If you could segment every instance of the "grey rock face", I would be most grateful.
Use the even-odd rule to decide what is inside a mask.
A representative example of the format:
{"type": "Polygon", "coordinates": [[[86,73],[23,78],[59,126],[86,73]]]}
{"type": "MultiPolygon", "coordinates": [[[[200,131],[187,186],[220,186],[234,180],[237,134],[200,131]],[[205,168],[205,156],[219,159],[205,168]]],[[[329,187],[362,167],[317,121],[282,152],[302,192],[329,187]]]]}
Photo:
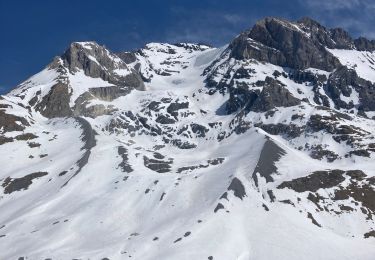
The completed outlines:
{"type": "Polygon", "coordinates": [[[288,75],[288,77],[297,83],[301,84],[302,83],[311,83],[313,86],[323,84],[327,79],[326,75],[323,75],[315,74],[309,71],[296,70],[292,70],[288,75]]]}
{"type": "Polygon", "coordinates": [[[331,37],[330,36],[329,32],[326,28],[316,21],[308,17],[304,17],[297,21],[297,23],[303,31],[307,32],[312,34],[310,35],[313,40],[313,41],[318,42],[328,47],[329,48],[334,48],[335,43],[331,37]]]}
{"type": "Polygon", "coordinates": [[[86,116],[94,118],[101,115],[108,114],[116,110],[110,106],[105,106],[101,104],[99,105],[90,105],[89,102],[94,99],[105,101],[111,101],[121,96],[128,94],[131,90],[128,88],[123,88],[115,86],[108,87],[104,87],[92,88],[87,92],[83,93],[82,95],[78,97],[73,108],[73,114],[76,116],[86,116]]]}
{"type": "Polygon", "coordinates": [[[84,116],[88,117],[95,118],[102,115],[107,115],[115,111],[117,111],[111,106],[107,106],[107,107],[101,104],[92,105],[90,106],[86,106],[86,103],[82,104],[78,104],[80,105],[74,107],[74,109],[73,114],[76,116],[84,116]]]}
{"type": "Polygon", "coordinates": [[[336,108],[343,108],[350,109],[355,106],[352,104],[348,104],[344,102],[340,99],[341,94],[347,97],[351,95],[352,91],[351,87],[355,82],[357,78],[355,70],[350,70],[346,67],[341,67],[330,75],[327,83],[326,90],[327,94],[331,97],[335,104],[336,108]]]}
{"type": "Polygon", "coordinates": [[[123,96],[129,93],[131,91],[127,88],[122,88],[114,86],[109,86],[111,87],[103,87],[93,88],[89,89],[89,93],[99,100],[108,101],[110,102],[111,101],[121,96],[123,96]]]}
{"type": "Polygon", "coordinates": [[[282,84],[273,78],[267,77],[264,82],[258,80],[257,84],[263,86],[263,90],[259,93],[259,92],[253,90],[249,90],[245,88],[238,88],[231,90],[230,97],[226,106],[227,113],[231,113],[236,111],[239,109],[243,109],[247,112],[251,111],[258,112],[265,112],[270,110],[276,107],[286,107],[298,105],[302,102],[293,96],[282,84]]]}
{"type": "Polygon", "coordinates": [[[144,165],[148,168],[159,173],[164,173],[169,172],[171,168],[171,164],[173,163],[173,159],[170,158],[167,160],[166,161],[149,158],[146,156],[144,156],[144,165]]]}
{"type": "Polygon", "coordinates": [[[122,53],[118,53],[117,56],[123,60],[126,64],[129,64],[135,62],[137,60],[136,55],[132,52],[120,52],[122,53]]]}
{"type": "Polygon", "coordinates": [[[201,51],[207,49],[210,45],[205,44],[201,43],[194,44],[188,43],[175,43],[177,44],[173,44],[178,47],[182,47],[186,49],[186,50],[195,51],[199,50],[201,51]]]}
{"type": "Polygon", "coordinates": [[[183,109],[185,109],[189,107],[189,103],[187,102],[178,103],[180,102],[174,102],[176,103],[172,103],[168,106],[167,111],[170,114],[175,117],[179,116],[178,115],[178,110],[183,109]]]}
{"type": "Polygon", "coordinates": [[[14,114],[8,114],[4,111],[0,109],[0,130],[1,128],[4,132],[17,131],[21,131],[25,129],[25,126],[29,126],[29,124],[25,118],[13,115],[14,114]],[[22,123],[20,124],[16,123],[18,122],[22,123]]]}
{"type": "Polygon", "coordinates": [[[317,22],[307,17],[305,17],[297,21],[298,26],[304,31],[309,34],[309,36],[315,44],[320,44],[328,48],[333,49],[351,49],[355,48],[354,41],[346,31],[341,28],[328,29],[317,22]]]}
{"type": "Polygon", "coordinates": [[[119,167],[120,167],[123,172],[125,172],[129,173],[133,171],[133,169],[129,163],[128,161],[129,161],[128,151],[125,147],[121,146],[119,146],[118,149],[118,153],[122,160],[118,166],[119,167]]]}
{"type": "Polygon", "coordinates": [[[93,42],[84,44],[78,43],[72,43],[70,46],[61,57],[66,67],[73,73],[77,72],[79,70],[83,70],[86,76],[96,78],[100,78],[113,84],[121,86],[125,86],[141,90],[144,90],[143,81],[138,73],[129,69],[124,61],[101,46],[93,42]],[[129,74],[125,76],[116,74],[114,70],[129,70],[129,74]]]}
{"type": "Polygon", "coordinates": [[[70,71],[74,73],[81,69],[84,70],[85,74],[88,76],[96,78],[100,77],[105,80],[108,80],[108,75],[104,74],[103,70],[100,65],[112,71],[117,68],[122,69],[126,69],[127,67],[120,64],[116,66],[105,48],[94,43],[90,43],[84,48],[83,44],[74,42],[70,46],[61,57],[64,61],[64,65],[69,68],[70,71]]]}
{"type": "Polygon", "coordinates": [[[369,40],[363,37],[359,37],[359,38],[354,40],[354,43],[357,49],[357,50],[362,51],[374,51],[375,49],[375,40],[369,40]]]}
{"type": "Polygon", "coordinates": [[[96,77],[96,78],[100,77],[106,80],[108,76],[103,73],[101,69],[99,64],[91,58],[95,58],[102,65],[107,68],[114,69],[112,62],[106,54],[104,48],[101,48],[95,44],[90,45],[90,49],[84,47],[79,43],[72,43],[70,46],[61,57],[63,59],[65,67],[68,67],[71,72],[76,72],[80,69],[84,71],[87,76],[96,77]]]}
{"type": "Polygon", "coordinates": [[[289,67],[295,69],[303,69],[311,67],[329,71],[331,71],[341,64],[338,59],[328,52],[323,45],[315,41],[292,23],[282,20],[274,18],[266,18],[256,23],[257,24],[249,31],[245,31],[231,43],[230,48],[232,49],[231,56],[237,59],[247,59],[252,58],[285,67],[289,67]]]}
{"type": "MultiPolygon", "coordinates": [[[[254,73],[251,68],[250,63],[265,62],[284,67],[284,72],[275,71],[273,76],[277,81],[278,77],[291,79],[297,83],[311,87],[314,94],[313,100],[316,104],[331,108],[333,103],[335,109],[343,109],[352,113],[357,109],[359,114],[366,116],[365,112],[375,110],[375,84],[360,78],[354,70],[342,65],[336,57],[326,49],[338,49],[362,50],[372,51],[374,42],[363,38],[353,40],[347,32],[340,28],[329,29],[309,18],[304,18],[296,22],[291,22],[275,18],[265,18],[257,23],[253,28],[244,32],[234,39],[220,58],[205,69],[204,75],[207,75],[206,86],[210,89],[209,94],[213,94],[217,91],[222,94],[230,93],[230,98],[224,107],[227,114],[242,110],[246,113],[250,111],[262,112],[278,106],[286,106],[279,100],[265,100],[259,99],[260,91],[252,88],[265,85],[260,82],[255,83],[247,83],[254,73]],[[332,72],[329,76],[321,73],[305,70],[310,67],[332,72]],[[359,102],[349,101],[353,96],[353,90],[359,94],[359,102]],[[236,59],[235,63],[241,65],[240,67],[232,66],[231,58],[236,59]],[[223,59],[227,59],[222,65],[218,65],[223,59]]],[[[270,91],[275,92],[269,96],[283,95],[286,105],[290,104],[289,94],[277,88],[265,88],[263,92],[270,91]],[[277,89],[281,91],[277,95],[277,89]]],[[[298,89],[299,94],[304,94],[302,90],[298,89]]],[[[291,104],[297,104],[296,98],[291,104]]],[[[222,113],[221,107],[218,113],[222,113]]]]}
{"type": "MultiPolygon", "coordinates": [[[[317,207],[317,211],[330,210],[332,202],[339,201],[343,204],[347,204],[347,206],[341,205],[341,210],[345,210],[354,211],[353,204],[357,205],[361,204],[361,213],[367,216],[367,220],[372,220],[375,212],[375,205],[374,200],[375,196],[374,181],[374,177],[368,177],[365,173],[360,170],[351,170],[345,171],[334,169],[335,170],[316,171],[308,176],[299,178],[281,183],[277,188],[282,189],[288,188],[300,193],[308,191],[309,193],[307,199],[313,202],[317,207]],[[321,189],[332,189],[332,192],[327,192],[328,196],[323,198],[317,191],[321,189]]],[[[339,212],[332,211],[339,215],[341,213],[339,212]]]]}
{"type": "Polygon", "coordinates": [[[231,56],[236,59],[255,59],[259,61],[269,62],[270,63],[280,65],[286,65],[286,59],[284,55],[278,50],[267,46],[255,41],[249,39],[249,35],[245,32],[239,36],[230,44],[231,52],[231,56]]]}
{"type": "Polygon", "coordinates": [[[232,88],[228,91],[230,91],[230,96],[228,101],[226,104],[226,112],[229,114],[233,113],[241,109],[244,109],[248,113],[251,109],[255,101],[259,96],[259,91],[257,91],[249,90],[247,86],[241,86],[243,87],[239,87],[232,89],[232,88]]]}
{"type": "Polygon", "coordinates": [[[344,30],[341,28],[334,28],[329,31],[331,37],[334,42],[335,43],[333,47],[339,49],[351,49],[355,48],[355,45],[353,40],[349,34],[349,33],[344,30]]]}
{"type": "Polygon", "coordinates": [[[93,42],[88,43],[72,43],[61,57],[57,57],[49,64],[48,68],[56,70],[59,74],[57,79],[58,83],[52,87],[48,94],[43,97],[38,103],[40,92],[30,100],[29,104],[43,115],[49,118],[57,117],[82,116],[94,117],[112,112],[114,110],[103,105],[98,105],[87,107],[90,100],[97,99],[107,101],[111,101],[121,96],[127,95],[132,89],[144,90],[144,84],[142,78],[136,71],[129,69],[124,61],[101,46],[93,42]],[[85,75],[94,78],[100,78],[116,86],[98,87],[93,86],[89,91],[81,95],[75,102],[75,106],[70,108],[70,87],[74,89],[75,85],[69,85],[68,72],[74,74],[80,71],[84,71],[85,75]]]}
{"type": "Polygon", "coordinates": [[[273,135],[280,135],[287,139],[292,139],[298,137],[303,133],[304,129],[304,127],[300,127],[294,124],[285,124],[280,123],[276,124],[256,124],[254,125],[260,128],[266,132],[273,135]]]}
{"type": "Polygon", "coordinates": [[[233,178],[231,183],[230,184],[228,188],[228,191],[233,191],[234,195],[235,196],[242,200],[246,195],[245,187],[239,179],[235,177],[236,178],[233,178]]]}
{"type": "Polygon", "coordinates": [[[349,97],[352,92],[352,88],[358,92],[360,100],[360,104],[359,109],[363,111],[375,111],[375,86],[370,82],[359,77],[355,70],[342,66],[333,73],[330,76],[327,83],[326,90],[327,94],[331,97],[335,104],[336,108],[341,108],[350,109],[354,107],[354,104],[348,104],[344,102],[339,98],[341,94],[344,96],[349,97]]]}
{"type": "Polygon", "coordinates": [[[371,51],[375,50],[375,40],[369,40],[363,37],[360,37],[354,40],[346,31],[341,28],[328,29],[310,18],[306,17],[301,19],[297,22],[303,30],[310,34],[314,41],[318,42],[323,45],[329,48],[334,49],[356,49],[360,51],[371,51]]]}
{"type": "Polygon", "coordinates": [[[272,174],[277,173],[277,168],[275,164],[282,156],[286,154],[286,152],[275,143],[274,142],[270,140],[266,140],[266,141],[263,147],[257,164],[252,175],[252,179],[253,178],[256,185],[258,188],[258,179],[257,175],[258,173],[261,177],[265,178],[266,182],[271,182],[275,179],[273,179],[272,174]]]}
{"type": "Polygon", "coordinates": [[[205,127],[199,124],[193,123],[194,124],[190,124],[190,126],[192,130],[192,132],[196,134],[199,137],[205,137],[207,132],[210,130],[205,127]]]}
{"type": "Polygon", "coordinates": [[[123,82],[123,84],[119,84],[125,86],[139,90],[145,90],[145,88],[142,76],[136,72],[137,71],[132,70],[132,73],[127,75],[121,79],[123,82]]]}
{"type": "Polygon", "coordinates": [[[35,106],[36,111],[40,111],[42,115],[48,118],[59,117],[68,117],[73,115],[72,111],[69,105],[70,97],[68,85],[62,83],[58,83],[52,87],[48,94],[43,97],[42,101],[35,106]]]}
{"type": "MultiPolygon", "coordinates": [[[[73,114],[76,116],[87,116],[95,118],[95,117],[113,112],[115,110],[110,107],[112,106],[96,105],[89,105],[89,101],[95,99],[110,102],[119,97],[127,95],[131,92],[132,88],[124,86],[111,86],[107,87],[90,88],[89,91],[84,93],[76,99],[74,108],[73,109],[73,114]]],[[[129,82],[133,80],[132,77],[136,75],[131,74],[125,77],[130,80],[129,82]]]]}
{"type": "Polygon", "coordinates": [[[171,141],[172,144],[180,149],[192,149],[196,147],[197,145],[193,143],[189,143],[188,141],[182,141],[179,139],[175,139],[171,141]]]}
{"type": "Polygon", "coordinates": [[[176,120],[165,115],[162,114],[158,116],[156,120],[157,123],[164,124],[172,124],[176,123],[176,120]]]}
{"type": "Polygon", "coordinates": [[[249,59],[251,58],[281,66],[296,69],[303,69],[311,67],[321,69],[327,71],[331,71],[340,66],[340,61],[325,49],[356,49],[362,51],[371,51],[375,50],[375,42],[362,37],[354,40],[346,31],[341,28],[328,29],[317,22],[309,18],[303,18],[295,23],[277,18],[268,17],[257,22],[253,28],[242,33],[230,43],[231,57],[238,59],[249,59]]]}
{"type": "Polygon", "coordinates": [[[298,192],[312,191],[314,192],[321,188],[325,189],[337,186],[339,184],[345,180],[344,173],[346,172],[339,170],[333,170],[331,171],[318,171],[313,173],[307,177],[303,177],[299,178],[289,181],[284,182],[278,186],[279,189],[288,188],[292,189],[298,192]]]}
{"type": "Polygon", "coordinates": [[[258,98],[254,103],[252,110],[256,112],[264,112],[272,109],[276,107],[288,107],[298,105],[302,102],[293,96],[290,92],[277,81],[269,77],[267,77],[264,83],[264,87],[258,98]]]}
{"type": "Polygon", "coordinates": [[[9,194],[13,192],[23,190],[27,190],[30,185],[32,184],[33,180],[44,176],[48,174],[47,172],[35,172],[19,178],[14,178],[7,177],[4,181],[2,185],[5,194],[9,194]]]}
{"type": "Polygon", "coordinates": [[[6,143],[13,142],[14,140],[15,139],[4,136],[0,135],[0,145],[2,145],[6,143]]]}

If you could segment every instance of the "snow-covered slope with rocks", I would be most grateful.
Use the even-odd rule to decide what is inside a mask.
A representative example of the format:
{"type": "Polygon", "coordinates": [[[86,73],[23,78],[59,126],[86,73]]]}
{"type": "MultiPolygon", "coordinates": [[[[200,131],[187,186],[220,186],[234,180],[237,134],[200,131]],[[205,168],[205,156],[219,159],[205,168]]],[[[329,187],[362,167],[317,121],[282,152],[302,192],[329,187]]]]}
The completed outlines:
{"type": "Polygon", "coordinates": [[[343,29],[328,29],[308,18],[295,22],[274,18],[265,18],[220,49],[197,44],[173,44],[151,43],[134,52],[113,53],[93,42],[73,42],[64,54],[55,58],[44,70],[24,82],[0,100],[0,259],[307,259],[373,259],[375,255],[375,125],[374,42],[364,38],[352,39],[343,29]]]}

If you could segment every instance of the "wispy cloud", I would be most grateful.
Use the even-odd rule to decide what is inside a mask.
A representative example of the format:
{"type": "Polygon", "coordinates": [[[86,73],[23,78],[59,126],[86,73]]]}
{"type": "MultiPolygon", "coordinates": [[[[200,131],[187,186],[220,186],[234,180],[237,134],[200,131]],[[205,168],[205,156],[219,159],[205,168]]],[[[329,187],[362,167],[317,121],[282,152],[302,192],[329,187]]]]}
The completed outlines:
{"type": "Polygon", "coordinates": [[[216,46],[224,44],[233,39],[241,30],[246,29],[251,23],[249,20],[248,16],[244,16],[233,12],[227,12],[215,10],[195,10],[178,7],[179,8],[172,8],[171,11],[173,15],[179,18],[172,28],[166,33],[166,41],[171,42],[201,42],[215,45],[216,46]]]}
{"type": "Polygon", "coordinates": [[[231,24],[235,24],[242,23],[245,21],[247,21],[247,18],[245,16],[237,15],[239,14],[229,13],[225,13],[227,14],[223,14],[223,16],[222,16],[224,20],[231,24]]]}
{"type": "Polygon", "coordinates": [[[318,0],[314,1],[301,1],[305,4],[310,7],[315,8],[320,8],[320,10],[331,10],[350,9],[355,8],[361,4],[361,0],[318,0]]]}
{"type": "Polygon", "coordinates": [[[307,12],[321,22],[329,26],[337,26],[342,27],[351,32],[356,36],[362,35],[371,38],[375,38],[375,32],[372,25],[375,23],[375,18],[374,14],[375,10],[375,2],[372,0],[312,0],[308,1],[302,0],[298,0],[301,5],[304,4],[307,12]]]}
{"type": "Polygon", "coordinates": [[[181,28],[172,30],[167,33],[166,37],[166,41],[171,43],[184,42],[199,43],[203,43],[217,45],[230,41],[235,35],[235,31],[230,29],[221,27],[217,28],[209,27],[196,27],[192,28],[181,28]]]}

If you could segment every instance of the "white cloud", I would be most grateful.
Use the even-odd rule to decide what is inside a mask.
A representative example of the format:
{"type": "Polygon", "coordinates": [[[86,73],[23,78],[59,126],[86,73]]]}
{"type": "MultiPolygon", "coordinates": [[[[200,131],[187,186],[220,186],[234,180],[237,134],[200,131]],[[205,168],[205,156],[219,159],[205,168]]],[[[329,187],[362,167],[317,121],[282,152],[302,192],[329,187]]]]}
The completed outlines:
{"type": "Polygon", "coordinates": [[[236,24],[241,23],[247,20],[246,18],[240,15],[234,14],[224,14],[223,16],[224,20],[225,20],[230,23],[232,24],[236,24]]]}
{"type": "Polygon", "coordinates": [[[360,35],[371,39],[375,37],[375,33],[373,27],[375,20],[374,14],[375,10],[375,1],[371,0],[312,0],[308,1],[304,0],[298,0],[301,5],[306,7],[307,12],[321,23],[330,27],[341,27],[350,32],[356,37],[360,35]]]}
{"type": "Polygon", "coordinates": [[[239,32],[247,27],[251,26],[248,16],[245,16],[230,12],[214,11],[205,9],[199,10],[192,10],[180,7],[175,7],[170,10],[178,18],[177,21],[171,29],[167,31],[165,37],[167,42],[201,42],[216,45],[214,46],[222,45],[232,40],[239,32]]]}
{"type": "Polygon", "coordinates": [[[318,8],[321,10],[333,10],[346,9],[350,9],[355,8],[360,5],[361,1],[359,0],[321,0],[305,1],[301,0],[299,1],[303,3],[310,7],[314,8],[318,8]]]}
{"type": "Polygon", "coordinates": [[[201,27],[199,28],[195,27],[193,28],[189,28],[181,29],[179,28],[175,30],[169,31],[166,36],[166,41],[172,43],[182,42],[201,43],[211,44],[216,45],[221,44],[230,40],[235,37],[236,33],[232,30],[223,28],[219,28],[215,29],[211,27],[201,27]]]}

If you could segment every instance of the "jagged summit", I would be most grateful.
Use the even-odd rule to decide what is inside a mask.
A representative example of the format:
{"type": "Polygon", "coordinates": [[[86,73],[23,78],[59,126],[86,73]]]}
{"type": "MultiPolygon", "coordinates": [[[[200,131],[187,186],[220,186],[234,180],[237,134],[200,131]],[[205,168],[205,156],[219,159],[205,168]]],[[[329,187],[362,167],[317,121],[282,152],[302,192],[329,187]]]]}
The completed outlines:
{"type": "Polygon", "coordinates": [[[300,29],[298,28],[296,23],[279,17],[275,17],[270,16],[266,17],[265,17],[257,21],[253,27],[253,28],[258,26],[267,27],[269,24],[274,22],[277,23],[282,26],[291,30],[296,30],[300,29]]]}
{"type": "Polygon", "coordinates": [[[268,16],[219,49],[202,44],[151,43],[135,51],[113,52],[94,42],[74,42],[43,70],[25,81],[8,94],[0,97],[0,250],[0,259],[193,259],[227,260],[232,259],[373,259],[375,235],[375,53],[371,51],[373,42],[362,38],[353,40],[343,29],[330,29],[307,17],[294,22],[268,16]]]}
{"type": "Polygon", "coordinates": [[[370,40],[364,37],[359,37],[354,39],[350,36],[348,32],[341,28],[328,29],[310,18],[304,17],[296,22],[301,25],[303,29],[309,32],[314,32],[315,38],[323,44],[332,49],[336,48],[337,49],[354,49],[360,51],[369,51],[371,52],[375,50],[375,40],[370,40]]]}
{"type": "Polygon", "coordinates": [[[230,46],[232,50],[231,56],[237,59],[250,59],[252,58],[280,66],[295,69],[315,68],[327,71],[333,71],[341,66],[339,60],[328,49],[338,49],[349,50],[370,51],[374,50],[373,42],[362,37],[354,40],[346,31],[340,28],[328,29],[310,18],[305,17],[296,22],[292,22],[279,18],[271,17],[267,17],[257,22],[252,28],[243,32],[235,39],[231,42],[230,46]]]}
{"type": "Polygon", "coordinates": [[[364,37],[359,37],[354,39],[348,32],[341,28],[335,28],[329,29],[323,26],[316,21],[308,17],[304,17],[297,21],[301,28],[310,33],[319,41],[326,46],[331,49],[354,49],[360,51],[367,51],[371,52],[375,50],[375,40],[370,40],[364,37]]]}
{"type": "Polygon", "coordinates": [[[266,18],[256,23],[250,31],[246,31],[236,38],[231,44],[232,52],[232,56],[237,59],[252,58],[285,67],[289,67],[295,69],[315,68],[327,71],[331,71],[339,66],[339,62],[337,58],[330,54],[320,42],[315,41],[314,37],[307,32],[303,31],[300,27],[293,23],[274,18],[266,18]]]}
{"type": "MultiPolygon", "coordinates": [[[[128,85],[126,77],[134,72],[115,54],[111,52],[103,46],[101,46],[94,42],[73,42],[61,57],[65,67],[67,67],[71,73],[74,73],[82,70],[87,77],[100,78],[113,84],[119,84],[128,85]]],[[[135,88],[142,88],[140,81],[135,88]]]]}

